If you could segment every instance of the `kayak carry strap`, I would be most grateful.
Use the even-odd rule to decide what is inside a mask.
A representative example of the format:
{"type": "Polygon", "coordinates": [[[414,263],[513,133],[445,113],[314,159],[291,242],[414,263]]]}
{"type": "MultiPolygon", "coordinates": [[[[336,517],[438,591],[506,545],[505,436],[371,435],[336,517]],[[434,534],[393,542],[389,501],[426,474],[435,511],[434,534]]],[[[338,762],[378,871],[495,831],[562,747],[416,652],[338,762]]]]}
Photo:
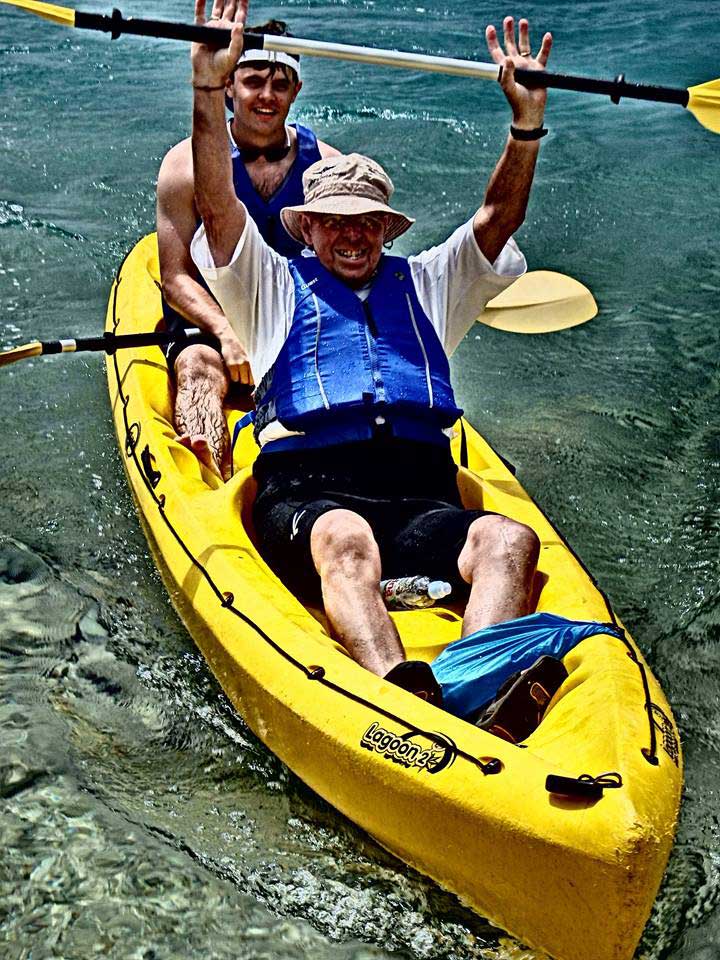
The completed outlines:
{"type": "Polygon", "coordinates": [[[557,775],[548,775],[545,784],[546,790],[550,793],[564,797],[575,799],[597,800],[602,798],[604,788],[620,788],[623,784],[621,775],[616,772],[608,772],[595,777],[588,774],[583,774],[576,778],[557,775]]]}

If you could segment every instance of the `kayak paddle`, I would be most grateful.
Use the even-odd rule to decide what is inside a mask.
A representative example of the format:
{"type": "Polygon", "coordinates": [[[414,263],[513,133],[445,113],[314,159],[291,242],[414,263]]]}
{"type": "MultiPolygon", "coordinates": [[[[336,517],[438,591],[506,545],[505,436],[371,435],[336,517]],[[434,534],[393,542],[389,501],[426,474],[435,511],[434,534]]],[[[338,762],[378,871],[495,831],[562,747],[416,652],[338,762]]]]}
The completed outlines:
{"type": "MultiPolygon", "coordinates": [[[[545,87],[606,95],[616,104],[623,98],[628,98],[676,104],[688,109],[703,126],[715,133],[720,133],[720,78],[684,89],[628,83],[622,74],[611,81],[518,68],[515,72],[516,80],[528,88],[545,87]]],[[[281,36],[245,34],[244,49],[259,49],[412,69],[492,80],[498,80],[501,68],[496,64],[281,36]]],[[[122,34],[130,34],[198,42],[218,47],[229,45],[230,30],[191,24],[124,17],[117,8],[109,15],[90,14],[36,0],[0,0],[0,2],[26,10],[53,22],[73,27],[109,32],[114,40],[122,34]]]]}
{"type": "Polygon", "coordinates": [[[104,352],[111,355],[119,349],[168,344],[183,339],[192,339],[202,332],[197,328],[188,328],[182,333],[170,333],[166,331],[155,331],[143,333],[116,335],[108,332],[101,336],[85,338],[44,341],[36,341],[0,352],[0,368],[18,361],[44,355],[87,351],[104,352]]]}
{"type": "Polygon", "coordinates": [[[597,315],[598,307],[590,290],[578,281],[566,275],[550,271],[532,271],[523,275],[504,291],[488,303],[485,311],[476,319],[487,326],[506,332],[528,334],[538,334],[555,332],[582,324],[597,315]]]}
{"type": "MultiPolygon", "coordinates": [[[[554,332],[581,324],[593,318],[599,312],[591,292],[578,281],[562,274],[548,271],[535,271],[523,275],[506,290],[488,304],[477,320],[493,328],[509,332],[534,334],[554,332]]],[[[184,338],[195,338],[201,331],[195,328],[188,328],[181,334],[164,331],[118,335],[107,333],[98,337],[44,341],[36,341],[0,352],[0,367],[37,356],[85,351],[104,352],[111,355],[120,349],[166,344],[184,338]]]]}

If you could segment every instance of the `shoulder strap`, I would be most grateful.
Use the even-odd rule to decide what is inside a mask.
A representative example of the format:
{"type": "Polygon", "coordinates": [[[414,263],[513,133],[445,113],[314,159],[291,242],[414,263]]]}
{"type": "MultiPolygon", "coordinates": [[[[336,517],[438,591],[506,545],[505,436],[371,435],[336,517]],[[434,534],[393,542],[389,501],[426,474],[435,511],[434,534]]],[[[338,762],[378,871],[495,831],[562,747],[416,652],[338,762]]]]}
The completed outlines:
{"type": "Polygon", "coordinates": [[[303,171],[309,166],[321,158],[321,156],[316,135],[311,129],[299,123],[295,123],[294,126],[296,130],[298,142],[298,157],[296,162],[299,161],[303,171]]]}

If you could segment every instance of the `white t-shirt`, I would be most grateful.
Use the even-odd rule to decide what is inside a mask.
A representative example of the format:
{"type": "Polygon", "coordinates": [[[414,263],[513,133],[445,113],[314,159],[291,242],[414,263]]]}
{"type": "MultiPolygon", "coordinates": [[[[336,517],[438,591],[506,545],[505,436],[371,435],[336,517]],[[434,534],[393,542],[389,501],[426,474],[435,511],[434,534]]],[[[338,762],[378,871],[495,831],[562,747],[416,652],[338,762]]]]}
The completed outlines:
{"type": "MultiPolygon", "coordinates": [[[[215,268],[202,223],[190,244],[192,257],[248,354],[254,382],[258,383],[273,364],[288,334],[294,313],[295,297],[294,283],[286,260],[266,244],[250,216],[230,263],[225,267],[215,268]]],[[[526,271],[525,258],[511,237],[492,266],[479,249],[470,221],[460,227],[443,243],[408,259],[414,284],[420,304],[433,325],[448,356],[452,354],[488,302],[526,271]]]]}

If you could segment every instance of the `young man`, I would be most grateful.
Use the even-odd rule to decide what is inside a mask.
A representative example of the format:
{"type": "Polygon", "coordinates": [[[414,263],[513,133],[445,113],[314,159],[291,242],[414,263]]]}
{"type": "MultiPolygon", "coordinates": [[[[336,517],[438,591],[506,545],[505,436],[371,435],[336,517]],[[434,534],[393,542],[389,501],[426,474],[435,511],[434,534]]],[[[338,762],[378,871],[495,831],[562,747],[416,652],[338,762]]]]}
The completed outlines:
{"type": "MultiPolygon", "coordinates": [[[[485,31],[491,55],[503,67],[502,86],[513,113],[511,131],[477,214],[441,245],[409,259],[383,255],[383,244],[407,230],[413,222],[388,204],[394,187],[384,170],[371,159],[355,154],[321,160],[305,171],[305,204],[284,209],[283,221],[290,234],[310,246],[315,254],[284,261],[267,246],[233,192],[230,165],[219,149],[224,137],[221,94],[216,92],[241,48],[246,4],[241,0],[216,0],[212,11],[233,29],[230,52],[193,47],[194,109],[193,147],[197,177],[197,204],[204,223],[192,243],[193,257],[247,348],[256,388],[256,435],[262,448],[255,467],[258,489],[254,518],[263,553],[282,579],[302,598],[321,592],[326,614],[338,639],[362,666],[438,703],[439,691],[428,665],[407,662],[397,633],[380,597],[379,578],[421,572],[469,593],[462,635],[527,613],[539,544],[533,531],[506,518],[462,509],[446,432],[460,413],[453,394],[447,359],[489,300],[525,271],[525,260],[511,237],[524,219],[543,127],[546,92],[528,90],[514,83],[515,65],[544,69],[553,39],[546,33],[536,59],[531,56],[527,20],[520,20],[517,42],[512,17],[504,20],[505,54],[492,26],[485,31]]],[[[196,21],[204,22],[205,0],[196,0],[196,21]]]]}
{"type": "MultiPolygon", "coordinates": [[[[194,201],[195,186],[190,138],[170,149],[160,168],[157,191],[157,223],[166,323],[171,331],[189,325],[199,327],[208,335],[189,345],[175,341],[165,352],[177,386],[175,420],[180,437],[205,463],[227,479],[230,471],[229,438],[221,408],[231,380],[244,384],[252,383],[246,350],[197,273],[188,248],[200,220],[194,201]]],[[[307,167],[321,158],[336,155],[337,151],[318,140],[310,129],[299,124],[286,124],[288,113],[302,86],[299,59],[285,55],[253,50],[242,56],[221,90],[233,112],[223,150],[231,157],[235,192],[249,210],[266,242],[285,257],[298,255],[303,245],[286,233],[279,218],[281,207],[302,202],[302,176],[307,167]]],[[[272,21],[252,29],[253,33],[286,34],[285,23],[272,21]]]]}

